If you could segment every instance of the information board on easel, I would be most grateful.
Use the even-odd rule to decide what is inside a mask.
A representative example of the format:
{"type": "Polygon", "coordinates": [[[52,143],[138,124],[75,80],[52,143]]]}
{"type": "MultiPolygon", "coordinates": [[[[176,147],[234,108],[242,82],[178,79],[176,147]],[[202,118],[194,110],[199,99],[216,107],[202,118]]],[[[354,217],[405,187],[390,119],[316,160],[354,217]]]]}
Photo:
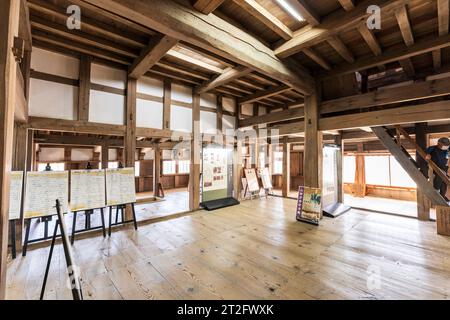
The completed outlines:
{"type": "Polygon", "coordinates": [[[58,199],[65,213],[68,209],[68,187],[69,175],[67,171],[62,171],[60,172],[28,172],[27,175],[26,188],[25,203],[24,216],[26,219],[40,217],[50,216],[55,214],[55,199],[58,199]]]}
{"type": "Polygon", "coordinates": [[[296,216],[296,220],[316,225],[319,225],[319,222],[322,217],[322,194],[321,189],[317,188],[313,188],[300,186],[299,189],[296,216]]]}
{"type": "Polygon", "coordinates": [[[244,169],[245,178],[247,179],[247,187],[249,192],[252,193],[259,193],[260,189],[260,186],[257,177],[255,169],[244,169]]]}
{"type": "Polygon", "coordinates": [[[269,168],[265,168],[261,171],[260,176],[264,191],[265,190],[267,196],[270,193],[273,188],[271,174],[270,176],[269,168]]]}
{"type": "Polygon", "coordinates": [[[20,214],[22,198],[23,180],[24,175],[22,171],[15,171],[11,172],[10,179],[10,189],[9,212],[9,220],[16,220],[20,218],[20,214]]]}
{"type": "Polygon", "coordinates": [[[118,205],[136,203],[135,175],[134,168],[123,168],[121,169],[106,169],[106,192],[107,206],[116,206],[118,205]]]}
{"type": "Polygon", "coordinates": [[[105,174],[104,170],[71,170],[70,187],[70,207],[72,211],[81,211],[102,208],[106,206],[105,179],[105,174]]]}

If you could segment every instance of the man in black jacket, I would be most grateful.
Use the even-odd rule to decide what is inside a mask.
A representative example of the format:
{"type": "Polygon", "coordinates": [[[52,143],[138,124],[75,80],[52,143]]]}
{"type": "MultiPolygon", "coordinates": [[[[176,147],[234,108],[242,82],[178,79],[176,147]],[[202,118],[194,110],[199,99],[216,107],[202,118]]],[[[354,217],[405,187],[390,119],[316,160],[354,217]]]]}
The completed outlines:
{"type": "MultiPolygon", "coordinates": [[[[426,149],[427,157],[426,155],[426,160],[431,160],[441,169],[447,174],[448,174],[449,149],[450,145],[450,140],[444,137],[439,139],[437,145],[430,147],[426,149]]],[[[439,175],[435,174],[433,185],[435,189],[439,191],[442,196],[448,201],[446,197],[447,190],[447,186],[446,184],[439,175]]]]}

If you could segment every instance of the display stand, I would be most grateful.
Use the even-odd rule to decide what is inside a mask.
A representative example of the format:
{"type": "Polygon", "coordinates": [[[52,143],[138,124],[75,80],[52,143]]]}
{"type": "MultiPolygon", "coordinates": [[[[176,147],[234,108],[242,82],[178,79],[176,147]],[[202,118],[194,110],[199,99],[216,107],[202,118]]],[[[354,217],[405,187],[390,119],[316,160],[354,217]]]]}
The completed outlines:
{"type": "Polygon", "coordinates": [[[161,198],[165,198],[165,194],[163,186],[161,182],[159,183],[158,183],[156,192],[155,193],[157,197],[161,198]]]}
{"type": "Polygon", "coordinates": [[[48,231],[48,225],[49,221],[52,221],[51,216],[47,217],[41,217],[29,218],[25,219],[26,226],[26,230],[25,235],[24,244],[22,252],[22,256],[25,257],[27,253],[27,249],[29,244],[42,241],[50,240],[52,237],[49,236],[48,231]],[[39,222],[43,222],[45,223],[44,228],[44,237],[30,240],[29,238],[30,234],[31,224],[33,220],[37,220],[39,222]]]}
{"type": "MultiPolygon", "coordinates": [[[[104,213],[104,208],[100,208],[96,209],[92,209],[83,211],[77,211],[73,212],[73,222],[72,227],[71,244],[73,245],[75,241],[75,234],[78,233],[89,231],[96,230],[101,228],[103,232],[103,236],[105,239],[106,235],[106,227],[104,213]],[[101,221],[102,225],[101,226],[92,228],[91,225],[91,216],[94,214],[95,210],[100,210],[101,221]],[[81,230],[76,230],[76,224],[77,216],[79,212],[84,212],[85,216],[85,228],[81,230]]],[[[117,216],[116,219],[117,221],[117,216]]]]}
{"type": "Polygon", "coordinates": [[[11,239],[10,237],[11,245],[11,249],[12,259],[16,259],[17,252],[16,243],[16,230],[15,225],[17,220],[10,220],[9,223],[10,229],[10,233],[11,239]]]}
{"type": "Polygon", "coordinates": [[[131,203],[127,204],[123,204],[115,206],[116,207],[116,222],[112,224],[112,216],[113,208],[114,206],[110,206],[109,209],[109,226],[108,235],[111,236],[113,226],[122,225],[129,223],[133,223],[134,225],[135,230],[137,230],[138,229],[135,211],[135,203],[131,203]],[[125,221],[125,215],[126,205],[131,205],[133,217],[133,220],[129,220],[125,221]],[[119,214],[119,210],[121,213],[121,222],[118,221],[119,214]]]}
{"type": "Polygon", "coordinates": [[[61,204],[60,206],[59,200],[56,200],[56,208],[58,220],[56,221],[51,245],[42,287],[40,298],[42,301],[44,298],[45,291],[53,253],[59,227],[61,234],[65,257],[68,270],[68,274],[70,281],[73,299],[74,300],[83,300],[83,295],[81,287],[81,279],[77,273],[77,269],[74,261],[72,252],[67,233],[67,229],[64,220],[64,214],[60,211],[61,204]]]}

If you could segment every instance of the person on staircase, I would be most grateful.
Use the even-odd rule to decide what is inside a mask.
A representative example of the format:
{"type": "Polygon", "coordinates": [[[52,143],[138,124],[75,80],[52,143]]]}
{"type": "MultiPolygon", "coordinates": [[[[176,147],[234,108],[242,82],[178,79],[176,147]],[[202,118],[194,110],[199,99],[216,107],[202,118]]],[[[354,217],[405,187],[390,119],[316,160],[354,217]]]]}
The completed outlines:
{"type": "MultiPolygon", "coordinates": [[[[449,169],[448,165],[449,159],[449,154],[450,140],[445,137],[439,139],[437,145],[431,146],[424,151],[427,153],[426,160],[432,161],[442,170],[449,176],[449,169]]],[[[447,185],[439,175],[435,174],[433,185],[436,190],[442,195],[446,201],[450,200],[446,197],[447,189],[447,185]]]]}

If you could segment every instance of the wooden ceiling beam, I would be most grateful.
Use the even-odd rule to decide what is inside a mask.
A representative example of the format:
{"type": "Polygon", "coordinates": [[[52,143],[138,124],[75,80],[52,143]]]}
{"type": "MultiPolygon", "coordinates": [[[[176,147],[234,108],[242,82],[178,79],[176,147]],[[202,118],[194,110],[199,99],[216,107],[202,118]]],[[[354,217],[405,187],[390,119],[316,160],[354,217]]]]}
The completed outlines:
{"type": "Polygon", "coordinates": [[[342,41],[338,36],[331,36],[331,37],[327,39],[327,42],[340,54],[343,59],[352,64],[355,60],[354,56],[350,50],[348,48],[342,41]]]}
{"type": "Polygon", "coordinates": [[[196,88],[195,91],[200,94],[211,90],[215,88],[226,84],[246,75],[253,71],[247,67],[239,66],[235,68],[230,68],[226,69],[223,73],[205,82],[201,85],[196,88]]]}
{"type": "Polygon", "coordinates": [[[193,3],[194,8],[198,10],[200,12],[207,15],[211,13],[217,9],[225,0],[196,0],[194,4],[193,3]]]}
{"type": "Polygon", "coordinates": [[[209,71],[210,72],[221,74],[224,70],[216,66],[209,64],[204,61],[198,59],[189,55],[183,53],[172,49],[167,52],[167,56],[169,56],[183,61],[209,71]]]}
{"type": "Polygon", "coordinates": [[[366,19],[371,14],[367,12],[367,8],[371,5],[377,5],[385,14],[390,10],[394,9],[408,1],[406,0],[365,0],[358,3],[353,10],[347,12],[337,11],[323,18],[319,26],[306,26],[295,32],[292,39],[279,45],[274,51],[276,56],[280,58],[285,58],[324,41],[331,36],[353,28],[362,21],[366,19]]]}
{"type": "Polygon", "coordinates": [[[251,117],[246,119],[240,119],[238,127],[241,128],[246,127],[250,127],[256,125],[273,123],[291,120],[304,118],[304,107],[299,108],[289,109],[277,112],[270,113],[263,115],[255,117],[251,117]]]}
{"type": "Polygon", "coordinates": [[[314,61],[318,64],[323,68],[327,70],[331,70],[331,67],[329,63],[317,52],[311,48],[305,48],[303,51],[303,53],[309,57],[310,59],[314,61]]]}
{"type": "Polygon", "coordinates": [[[20,10],[19,27],[18,36],[25,41],[25,49],[29,51],[31,51],[32,47],[32,37],[31,32],[30,17],[28,5],[26,0],[20,0],[20,10]]]}
{"type": "MultiPolygon", "coordinates": [[[[443,36],[449,33],[449,0],[437,0],[438,14],[438,30],[439,36],[443,36]]],[[[442,68],[442,53],[440,49],[432,52],[433,64],[434,70],[437,71],[442,68]]]]}
{"type": "Polygon", "coordinates": [[[204,15],[191,8],[187,1],[182,1],[185,5],[177,2],[162,0],[153,0],[149,2],[140,2],[139,11],[136,10],[136,4],[134,0],[83,0],[96,6],[101,10],[107,10],[137,23],[145,25],[159,32],[208,50],[240,65],[249,67],[296,89],[305,94],[313,93],[315,80],[311,75],[295,70],[288,64],[276,58],[272,50],[259,41],[242,30],[214,15],[204,15]]]}
{"type": "Polygon", "coordinates": [[[302,16],[311,26],[315,26],[319,24],[320,24],[321,20],[320,16],[318,15],[316,11],[307,4],[306,1],[302,0],[285,0],[293,9],[299,12],[302,16]]]}
{"type": "Polygon", "coordinates": [[[373,31],[368,29],[366,24],[365,23],[358,25],[358,30],[361,35],[375,56],[381,55],[382,51],[382,50],[380,45],[373,32],[373,31]]]}
{"type": "Polygon", "coordinates": [[[338,0],[341,5],[346,11],[350,11],[354,9],[355,8],[355,4],[354,4],[353,0],[338,0]]]}
{"type": "Polygon", "coordinates": [[[167,36],[160,35],[160,36],[153,36],[147,48],[143,49],[140,56],[136,58],[132,65],[130,66],[129,71],[129,76],[134,79],[138,79],[142,76],[148,71],[170,50],[177,44],[178,40],[167,36]]]}
{"type": "Polygon", "coordinates": [[[291,89],[289,86],[285,85],[280,85],[282,86],[275,86],[263,91],[257,92],[255,93],[239,99],[238,102],[240,105],[245,104],[256,102],[279,94],[283,92],[287,91],[291,89]]]}
{"type": "MultiPolygon", "coordinates": [[[[406,5],[400,7],[395,10],[395,14],[402,36],[406,46],[410,46],[414,44],[414,37],[406,5]]],[[[407,76],[411,78],[414,76],[415,72],[414,66],[410,58],[406,58],[408,59],[403,59],[399,61],[400,64],[407,76]]]]}
{"type": "Polygon", "coordinates": [[[292,39],[293,34],[291,30],[277,18],[255,0],[232,0],[237,4],[245,10],[251,15],[260,21],[269,28],[276,33],[281,37],[286,40],[292,39]]]}
{"type": "Polygon", "coordinates": [[[420,41],[418,41],[412,46],[405,48],[403,44],[395,46],[385,51],[380,55],[376,57],[368,56],[358,59],[353,63],[344,63],[336,67],[331,71],[322,73],[319,77],[323,79],[345,74],[351,73],[377,66],[413,57],[414,56],[430,52],[450,46],[450,36],[448,35],[438,37],[435,36],[426,38],[420,41]]]}

